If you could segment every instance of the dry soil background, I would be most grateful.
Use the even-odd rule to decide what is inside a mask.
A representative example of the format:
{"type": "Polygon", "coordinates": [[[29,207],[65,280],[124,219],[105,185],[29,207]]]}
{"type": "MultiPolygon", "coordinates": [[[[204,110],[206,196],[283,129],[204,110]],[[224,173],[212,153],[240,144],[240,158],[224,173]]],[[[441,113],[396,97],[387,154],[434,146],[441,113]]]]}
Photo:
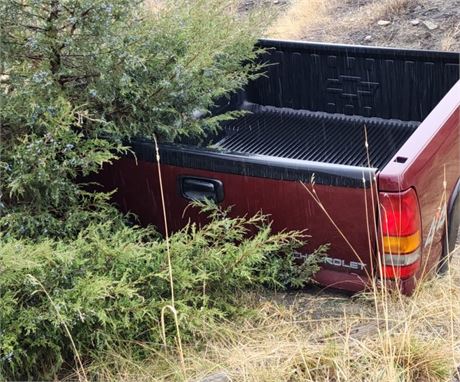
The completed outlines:
{"type": "MultiPolygon", "coordinates": [[[[460,0],[291,0],[291,2],[274,0],[269,2],[278,8],[280,16],[274,26],[269,33],[271,37],[340,43],[373,45],[455,51],[460,52],[460,0]]],[[[246,8],[254,5],[254,1],[245,1],[246,8]]],[[[269,4],[265,0],[264,5],[269,4]]]]}

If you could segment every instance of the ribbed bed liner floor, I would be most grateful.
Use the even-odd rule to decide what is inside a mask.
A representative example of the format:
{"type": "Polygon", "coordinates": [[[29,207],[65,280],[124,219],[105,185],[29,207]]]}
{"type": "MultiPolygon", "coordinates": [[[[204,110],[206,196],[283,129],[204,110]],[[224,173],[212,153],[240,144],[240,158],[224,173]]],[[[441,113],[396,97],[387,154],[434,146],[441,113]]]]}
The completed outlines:
{"type": "Polygon", "coordinates": [[[410,122],[334,114],[252,105],[249,113],[227,124],[225,130],[225,136],[213,146],[226,151],[250,154],[254,154],[346,165],[368,167],[367,154],[365,144],[365,131],[367,131],[370,161],[371,166],[381,169],[391,158],[418,126],[419,122],[410,122]]]}

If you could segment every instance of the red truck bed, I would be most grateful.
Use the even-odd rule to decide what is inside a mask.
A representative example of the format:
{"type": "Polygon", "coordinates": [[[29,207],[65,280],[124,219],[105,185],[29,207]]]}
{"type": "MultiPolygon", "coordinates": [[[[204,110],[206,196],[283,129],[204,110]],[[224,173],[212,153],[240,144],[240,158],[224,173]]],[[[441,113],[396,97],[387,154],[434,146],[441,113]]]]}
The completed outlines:
{"type": "MultiPolygon", "coordinates": [[[[219,134],[211,135],[200,145],[185,141],[174,144],[161,144],[160,151],[169,225],[172,231],[179,229],[190,219],[198,220],[197,214],[189,209],[183,213],[190,199],[208,197],[226,206],[232,206],[234,215],[253,214],[261,210],[272,217],[274,230],[293,229],[308,230],[310,241],[304,252],[305,256],[320,244],[330,243],[331,247],[321,271],[315,277],[323,285],[354,291],[363,289],[381,273],[382,263],[391,259],[393,271],[386,271],[406,293],[410,293],[418,280],[438,263],[445,245],[445,210],[450,221],[456,222],[460,177],[460,91],[458,54],[267,40],[261,40],[260,45],[268,49],[262,60],[270,62],[266,75],[252,82],[241,92],[220,103],[216,111],[247,110],[247,115],[225,124],[219,134]],[[391,233],[381,223],[383,206],[388,205],[387,200],[395,200],[414,209],[400,215],[412,221],[403,227],[397,222],[400,231],[391,233]],[[387,248],[395,239],[399,244],[417,242],[411,253],[389,253],[387,248]],[[401,261],[399,273],[394,274],[395,261],[401,261]]],[[[102,172],[99,180],[109,188],[117,188],[116,200],[123,210],[134,212],[143,224],[152,223],[163,230],[159,185],[152,142],[139,140],[132,145],[138,160],[128,156],[102,172]]]]}

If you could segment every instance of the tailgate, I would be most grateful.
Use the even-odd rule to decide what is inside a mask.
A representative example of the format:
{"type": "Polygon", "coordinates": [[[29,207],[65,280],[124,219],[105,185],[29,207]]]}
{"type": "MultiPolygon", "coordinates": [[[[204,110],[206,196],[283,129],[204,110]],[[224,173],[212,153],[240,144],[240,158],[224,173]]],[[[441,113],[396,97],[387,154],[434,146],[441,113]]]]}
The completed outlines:
{"type": "MultiPolygon", "coordinates": [[[[169,229],[174,232],[184,226],[189,219],[198,220],[197,214],[190,208],[186,210],[190,198],[202,196],[213,197],[220,200],[219,204],[225,207],[232,206],[232,215],[254,214],[260,211],[271,216],[274,231],[308,229],[309,242],[302,252],[307,255],[320,245],[330,242],[330,249],[322,269],[316,277],[321,284],[352,290],[360,290],[373,270],[376,247],[373,227],[374,213],[371,190],[375,190],[375,169],[292,160],[260,156],[248,156],[234,155],[187,147],[162,145],[160,149],[162,177],[169,229]]],[[[105,169],[100,180],[107,186],[118,189],[116,200],[123,210],[135,213],[143,224],[153,224],[164,231],[158,173],[153,144],[141,141],[133,146],[137,159],[123,158],[114,165],[105,169]]]]}

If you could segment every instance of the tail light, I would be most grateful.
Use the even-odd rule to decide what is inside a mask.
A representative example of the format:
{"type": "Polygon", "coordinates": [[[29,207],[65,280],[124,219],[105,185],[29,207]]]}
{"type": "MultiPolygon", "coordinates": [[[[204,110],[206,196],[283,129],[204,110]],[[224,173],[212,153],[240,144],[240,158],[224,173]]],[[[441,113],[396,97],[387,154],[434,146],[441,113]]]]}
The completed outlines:
{"type": "Polygon", "coordinates": [[[411,277],[417,271],[420,266],[421,248],[422,237],[421,236],[421,223],[419,206],[416,194],[412,188],[408,190],[400,193],[380,193],[380,218],[383,246],[382,277],[389,279],[403,279],[411,277]]]}

